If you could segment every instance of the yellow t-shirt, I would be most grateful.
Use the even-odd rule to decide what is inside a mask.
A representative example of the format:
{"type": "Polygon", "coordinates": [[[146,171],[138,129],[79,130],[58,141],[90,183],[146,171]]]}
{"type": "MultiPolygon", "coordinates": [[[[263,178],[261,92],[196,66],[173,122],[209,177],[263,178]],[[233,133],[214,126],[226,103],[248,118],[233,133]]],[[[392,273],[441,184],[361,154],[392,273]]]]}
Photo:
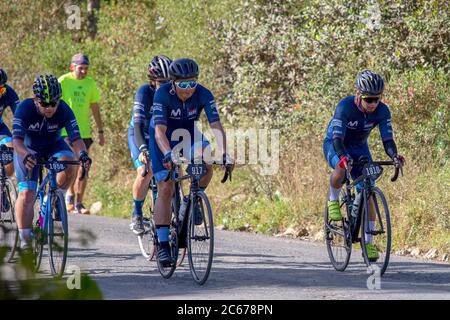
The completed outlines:
{"type": "MultiPolygon", "coordinates": [[[[98,103],[100,100],[100,93],[94,80],[90,76],[86,76],[82,81],[75,78],[72,73],[68,73],[61,76],[58,80],[60,82],[62,89],[62,98],[70,107],[73,111],[75,115],[80,131],[81,138],[91,138],[90,113],[90,105],[93,103],[98,103]]],[[[61,133],[62,136],[67,136],[66,130],[64,128],[61,133]]]]}

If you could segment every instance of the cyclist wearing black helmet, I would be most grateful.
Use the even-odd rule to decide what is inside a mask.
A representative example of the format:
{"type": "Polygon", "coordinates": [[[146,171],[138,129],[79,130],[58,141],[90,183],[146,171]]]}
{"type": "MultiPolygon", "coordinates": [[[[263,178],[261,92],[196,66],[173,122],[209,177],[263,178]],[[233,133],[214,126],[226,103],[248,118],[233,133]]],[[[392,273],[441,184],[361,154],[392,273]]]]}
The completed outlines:
{"type": "MultiPolygon", "coordinates": [[[[159,244],[158,259],[164,264],[170,264],[170,253],[168,241],[168,236],[170,220],[170,208],[171,198],[174,191],[174,183],[170,181],[164,181],[173,164],[174,157],[178,156],[178,148],[182,148],[184,157],[191,159],[193,154],[201,154],[204,149],[208,147],[209,143],[202,135],[196,127],[196,123],[199,119],[201,113],[204,109],[211,128],[212,128],[218,144],[218,148],[225,159],[230,165],[233,161],[227,153],[225,133],[220,121],[214,97],[209,90],[197,82],[199,71],[197,63],[190,59],[180,59],[172,62],[169,68],[171,82],[162,86],[155,94],[153,108],[153,115],[150,126],[150,149],[153,173],[157,181],[158,195],[155,206],[154,219],[159,244]]],[[[212,177],[212,168],[208,165],[208,173],[200,180],[200,187],[206,188],[212,177]]],[[[196,215],[196,224],[201,224],[202,215],[196,215]]]]}
{"type": "MultiPolygon", "coordinates": [[[[19,104],[14,115],[13,125],[14,163],[19,193],[16,203],[15,211],[17,216],[17,222],[22,248],[28,247],[31,239],[31,231],[35,196],[37,187],[38,169],[35,165],[37,157],[49,158],[54,156],[62,160],[72,160],[79,157],[86,169],[89,169],[91,161],[86,151],[85,145],[80,136],[80,131],[73,112],[69,106],[61,99],[62,93],[58,79],[52,75],[45,74],[37,76],[33,86],[34,98],[26,99],[19,104]],[[77,153],[77,157],[61,136],[61,128],[66,128],[73,150],[77,153]]],[[[74,166],[70,166],[62,172],[58,173],[57,180],[58,184],[64,194],[75,177],[77,171],[74,166]]]]}
{"type": "MultiPolygon", "coordinates": [[[[14,114],[16,107],[19,103],[19,98],[17,94],[10,86],[6,84],[8,78],[7,74],[4,70],[0,68],[0,145],[4,144],[8,146],[8,147],[12,147],[12,135],[8,127],[3,121],[2,117],[3,113],[7,108],[8,106],[11,108],[11,112],[14,114]]],[[[14,172],[13,164],[6,165],[6,173],[8,176],[12,176],[14,172]]]]}
{"type": "MultiPolygon", "coordinates": [[[[391,124],[391,116],[388,106],[381,101],[384,88],[384,82],[381,76],[369,70],[364,70],[357,75],[356,82],[357,95],[344,98],[338,103],[334,115],[329,124],[323,146],[325,159],[334,170],[331,176],[328,206],[330,220],[340,221],[342,217],[339,202],[339,194],[341,189],[346,167],[350,169],[353,178],[359,177],[362,173],[362,166],[351,166],[352,160],[364,156],[371,158],[367,140],[372,129],[378,126],[386,153],[399,165],[404,163],[404,158],[398,155],[391,124]]],[[[372,243],[372,234],[365,234],[369,259],[374,260],[378,259],[378,251],[372,243]]],[[[373,229],[376,217],[373,211],[369,209],[369,227],[373,229]]],[[[360,192],[362,185],[357,185],[356,191],[360,192]]],[[[372,209],[372,203],[368,207],[372,209]]]]}
{"type": "Polygon", "coordinates": [[[164,55],[159,55],[154,57],[148,65],[147,72],[149,83],[142,85],[137,91],[134,98],[133,113],[128,130],[128,144],[133,162],[136,169],[137,173],[132,192],[134,207],[132,215],[132,222],[130,226],[131,230],[136,234],[144,232],[142,208],[147,194],[149,184],[152,177],[151,171],[143,178],[144,166],[149,161],[149,148],[148,144],[149,136],[149,125],[152,114],[153,99],[155,91],[163,84],[169,82],[169,66],[172,60],[164,55]]]}

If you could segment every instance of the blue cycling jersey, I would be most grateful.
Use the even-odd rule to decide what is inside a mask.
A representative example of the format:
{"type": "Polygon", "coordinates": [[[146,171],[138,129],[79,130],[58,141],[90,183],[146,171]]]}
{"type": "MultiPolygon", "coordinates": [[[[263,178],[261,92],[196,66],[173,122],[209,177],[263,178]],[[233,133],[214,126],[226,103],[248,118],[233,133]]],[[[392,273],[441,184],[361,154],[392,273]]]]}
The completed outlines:
{"type": "Polygon", "coordinates": [[[343,140],[345,146],[359,146],[367,143],[368,136],[374,127],[379,126],[381,137],[384,142],[393,139],[393,131],[391,125],[391,115],[388,106],[381,101],[373,113],[363,113],[354,102],[355,96],[350,96],[341,100],[337,106],[333,117],[328,126],[325,140],[332,140],[336,138],[339,138],[343,140]]]}
{"type": "Polygon", "coordinates": [[[144,123],[144,131],[146,135],[148,135],[149,127],[153,109],[153,100],[155,92],[154,88],[147,84],[143,84],[137,91],[134,98],[133,109],[133,114],[130,123],[130,128],[134,128],[135,123],[144,123]]]}
{"type": "Polygon", "coordinates": [[[153,107],[153,115],[150,126],[153,128],[157,125],[162,125],[167,126],[166,135],[170,141],[173,131],[180,128],[188,130],[192,135],[194,134],[195,120],[197,122],[203,109],[205,111],[208,121],[210,124],[220,120],[213,94],[206,88],[198,84],[193,95],[189,99],[184,102],[178,98],[173,88],[171,82],[160,87],[155,93],[153,107]]]}
{"type": "Polygon", "coordinates": [[[17,94],[9,85],[5,84],[5,87],[6,91],[0,98],[0,123],[4,122],[3,121],[2,116],[4,111],[8,106],[10,107],[13,115],[19,102],[19,98],[17,94]]]}
{"type": "Polygon", "coordinates": [[[19,104],[15,113],[13,123],[13,139],[22,139],[27,147],[37,151],[51,146],[61,139],[61,129],[64,128],[67,130],[68,136],[71,142],[80,139],[80,131],[73,112],[69,106],[61,99],[56,111],[51,118],[47,118],[38,112],[38,108],[33,99],[26,99],[19,104]]]}

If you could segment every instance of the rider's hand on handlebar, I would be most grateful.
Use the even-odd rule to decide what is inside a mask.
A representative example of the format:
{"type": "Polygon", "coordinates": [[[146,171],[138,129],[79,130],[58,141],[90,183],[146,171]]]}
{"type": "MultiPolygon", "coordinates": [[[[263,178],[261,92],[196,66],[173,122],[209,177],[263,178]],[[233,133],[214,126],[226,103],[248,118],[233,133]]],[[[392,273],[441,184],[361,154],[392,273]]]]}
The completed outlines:
{"type": "Polygon", "coordinates": [[[80,151],[80,155],[79,159],[82,163],[82,166],[86,169],[84,170],[89,170],[92,162],[91,158],[89,157],[87,152],[86,151],[82,151],[81,153],[80,151]]]}
{"type": "Polygon", "coordinates": [[[142,149],[139,155],[139,161],[145,165],[149,162],[150,155],[148,149],[144,148],[145,149],[142,149]]]}
{"type": "Polygon", "coordinates": [[[401,155],[397,155],[393,157],[393,160],[395,164],[395,167],[400,167],[404,166],[406,161],[405,162],[405,158],[401,155]]]}
{"type": "Polygon", "coordinates": [[[353,162],[353,160],[350,156],[344,155],[340,158],[340,161],[338,162],[338,166],[343,169],[346,169],[351,170],[353,162]]]}
{"type": "Polygon", "coordinates": [[[167,170],[172,170],[173,166],[172,151],[168,151],[164,156],[163,161],[162,159],[163,165],[167,170]]]}
{"type": "Polygon", "coordinates": [[[235,163],[234,164],[234,160],[228,153],[224,153],[223,156],[223,165],[229,172],[233,171],[235,163]]]}
{"type": "Polygon", "coordinates": [[[32,170],[36,164],[37,162],[35,155],[28,153],[25,157],[23,161],[23,163],[28,170],[32,170]]]}

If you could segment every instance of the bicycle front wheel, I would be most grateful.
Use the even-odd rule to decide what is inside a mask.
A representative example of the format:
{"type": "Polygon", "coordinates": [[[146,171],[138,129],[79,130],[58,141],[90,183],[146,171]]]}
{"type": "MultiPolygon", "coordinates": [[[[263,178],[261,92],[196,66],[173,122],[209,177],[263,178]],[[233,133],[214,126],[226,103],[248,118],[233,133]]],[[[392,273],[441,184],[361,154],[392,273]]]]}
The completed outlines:
{"type": "Polygon", "coordinates": [[[6,179],[5,184],[4,191],[1,196],[0,203],[1,212],[0,213],[0,222],[4,228],[2,228],[3,231],[1,237],[1,245],[5,245],[7,247],[7,251],[5,259],[7,262],[11,262],[14,256],[18,244],[19,236],[15,215],[15,205],[17,197],[17,193],[16,189],[14,185],[10,179],[6,179]]]}
{"type": "MultiPolygon", "coordinates": [[[[340,221],[333,221],[329,219],[328,206],[326,202],[325,206],[324,217],[324,231],[328,254],[330,261],[335,269],[338,271],[344,271],[348,265],[350,259],[352,248],[351,233],[348,226],[348,222],[344,218],[340,221]]],[[[341,191],[340,203],[341,209],[347,209],[346,203],[344,200],[345,196],[345,192],[341,191]]]]}
{"type": "Polygon", "coordinates": [[[205,283],[209,276],[212,264],[214,248],[214,232],[213,215],[210,203],[207,196],[203,191],[199,191],[194,196],[190,207],[190,211],[188,223],[188,256],[191,274],[194,280],[197,284],[202,285],[205,283]]]}
{"type": "Polygon", "coordinates": [[[369,204],[364,206],[363,218],[361,228],[361,244],[363,253],[363,257],[367,266],[371,267],[375,273],[379,273],[382,277],[388,266],[390,257],[391,243],[391,226],[389,208],[385,196],[379,188],[375,187],[374,186],[368,199],[370,199],[369,204]],[[370,257],[369,258],[366,246],[370,242],[368,241],[366,241],[365,233],[368,233],[368,238],[372,238],[371,243],[373,244],[378,252],[378,258],[370,257]],[[369,221],[370,219],[367,211],[365,210],[369,208],[375,215],[375,221],[371,222],[372,226],[370,228],[369,221]]]}
{"type": "Polygon", "coordinates": [[[48,225],[48,249],[50,268],[53,275],[61,278],[64,273],[67,258],[68,248],[68,227],[67,214],[64,197],[61,191],[59,190],[52,194],[51,204],[48,225]]]}
{"type": "Polygon", "coordinates": [[[144,230],[145,230],[143,234],[138,235],[138,241],[141,253],[146,260],[150,261],[154,259],[156,248],[154,238],[154,229],[152,220],[146,217],[143,218],[144,230]]]}

